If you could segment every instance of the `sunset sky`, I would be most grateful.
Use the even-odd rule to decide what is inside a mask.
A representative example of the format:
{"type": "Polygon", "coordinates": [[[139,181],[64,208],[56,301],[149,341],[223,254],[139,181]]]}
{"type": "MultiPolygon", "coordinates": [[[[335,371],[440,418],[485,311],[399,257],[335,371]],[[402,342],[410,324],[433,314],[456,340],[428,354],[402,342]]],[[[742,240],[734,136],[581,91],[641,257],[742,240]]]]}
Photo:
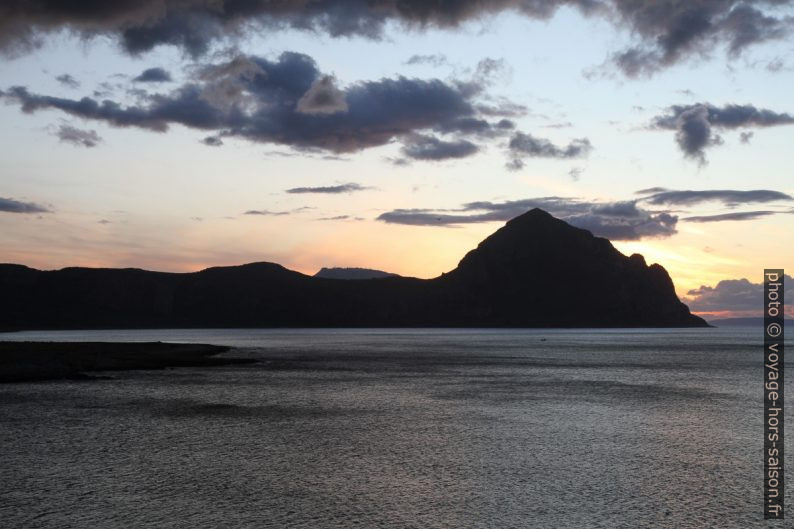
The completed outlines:
{"type": "Polygon", "coordinates": [[[756,315],[763,268],[794,268],[794,150],[794,2],[712,0],[632,2],[624,0],[406,2],[217,0],[82,2],[74,9],[56,2],[10,1],[0,4],[0,260],[48,270],[69,266],[130,267],[169,271],[193,271],[212,266],[270,260],[311,275],[323,266],[356,266],[427,278],[452,269],[467,251],[511,218],[535,206],[608,239],[625,254],[638,253],[668,269],[679,294],[698,313],[728,316],[756,315]]]}

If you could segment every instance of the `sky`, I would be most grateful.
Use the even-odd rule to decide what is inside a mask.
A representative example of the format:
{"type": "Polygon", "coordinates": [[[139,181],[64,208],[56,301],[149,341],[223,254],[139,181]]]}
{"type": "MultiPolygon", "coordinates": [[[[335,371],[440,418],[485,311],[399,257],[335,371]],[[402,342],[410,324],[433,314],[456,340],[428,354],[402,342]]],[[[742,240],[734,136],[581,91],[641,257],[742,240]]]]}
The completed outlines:
{"type": "Polygon", "coordinates": [[[638,253],[668,269],[679,295],[697,313],[711,317],[758,315],[763,268],[794,268],[792,154],[794,134],[794,1],[555,0],[427,2],[308,0],[157,0],[73,3],[13,0],[0,4],[0,260],[45,269],[80,266],[182,271],[268,260],[307,274],[332,266],[365,267],[429,279],[454,268],[466,252],[511,218],[536,206],[610,241],[624,254],[638,253]]]}

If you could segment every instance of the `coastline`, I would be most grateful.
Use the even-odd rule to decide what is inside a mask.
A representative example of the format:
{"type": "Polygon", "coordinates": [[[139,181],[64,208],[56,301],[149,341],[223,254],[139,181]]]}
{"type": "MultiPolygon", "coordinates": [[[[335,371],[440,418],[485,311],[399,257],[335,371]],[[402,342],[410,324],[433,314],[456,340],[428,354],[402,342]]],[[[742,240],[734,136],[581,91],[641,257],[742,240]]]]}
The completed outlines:
{"type": "Polygon", "coordinates": [[[171,367],[208,367],[253,362],[247,359],[217,357],[222,353],[229,351],[231,347],[205,344],[179,344],[159,342],[23,342],[0,341],[0,383],[33,382],[59,380],[89,380],[101,378],[89,373],[108,371],[121,371],[145,369],[163,369],[171,367]]]}

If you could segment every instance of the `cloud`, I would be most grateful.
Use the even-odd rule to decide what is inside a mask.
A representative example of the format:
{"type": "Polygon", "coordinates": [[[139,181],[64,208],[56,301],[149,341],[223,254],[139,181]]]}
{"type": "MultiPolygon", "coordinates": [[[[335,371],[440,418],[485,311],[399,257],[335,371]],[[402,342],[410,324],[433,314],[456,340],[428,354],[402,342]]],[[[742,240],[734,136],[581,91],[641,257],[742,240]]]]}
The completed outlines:
{"type": "Polygon", "coordinates": [[[740,132],[740,142],[743,144],[749,144],[751,139],[754,135],[754,132],[750,131],[740,132]]]}
{"type": "Polygon", "coordinates": [[[589,214],[563,219],[575,226],[590,231],[595,235],[607,238],[611,240],[638,240],[648,238],[664,238],[669,237],[677,233],[676,227],[678,220],[677,216],[666,213],[645,213],[636,217],[613,217],[595,214],[589,214]]]}
{"type": "Polygon", "coordinates": [[[653,194],[662,192],[667,191],[667,189],[662,187],[653,187],[644,189],[635,192],[636,195],[642,195],[653,194]]]}
{"type": "Polygon", "coordinates": [[[507,168],[514,170],[521,169],[524,165],[523,161],[524,157],[532,157],[566,159],[577,158],[587,156],[593,148],[588,138],[573,139],[567,146],[560,147],[543,138],[538,138],[522,132],[516,132],[511,138],[508,144],[508,148],[512,158],[508,163],[507,168]]]}
{"type": "Polygon", "coordinates": [[[284,211],[275,211],[266,209],[258,210],[249,210],[244,212],[243,215],[266,216],[284,216],[288,215],[297,214],[309,210],[315,209],[314,207],[308,206],[302,206],[304,207],[293,208],[295,209],[284,211]]]}
{"type": "Polygon", "coordinates": [[[427,64],[437,68],[448,64],[448,60],[446,56],[442,54],[431,54],[421,55],[417,54],[411,56],[408,60],[403,63],[406,65],[418,65],[427,64]]]}
{"type": "Polygon", "coordinates": [[[348,215],[340,215],[336,216],[326,217],[321,217],[314,220],[321,221],[337,221],[346,220],[361,221],[365,219],[348,215]]]}
{"type": "Polygon", "coordinates": [[[777,201],[787,201],[794,200],[792,196],[781,192],[770,190],[668,190],[661,188],[652,188],[644,192],[652,192],[641,199],[651,205],[664,205],[689,206],[706,202],[720,202],[727,206],[734,207],[739,205],[755,203],[765,203],[777,201]]]}
{"type": "Polygon", "coordinates": [[[477,117],[462,117],[441,123],[434,127],[433,131],[444,134],[455,134],[459,136],[475,136],[481,138],[494,138],[509,135],[516,126],[515,122],[509,119],[503,118],[498,121],[492,122],[487,121],[482,115],[477,117]]]}
{"type": "Polygon", "coordinates": [[[218,147],[223,145],[222,137],[214,136],[208,136],[199,141],[207,146],[218,147]]]}
{"type": "MultiPolygon", "coordinates": [[[[456,84],[434,79],[429,80],[401,77],[358,82],[346,87],[344,94],[347,110],[341,111],[340,100],[336,102],[306,97],[328,89],[324,76],[310,56],[286,51],[275,60],[252,56],[240,56],[218,64],[202,64],[194,68],[194,79],[166,93],[150,94],[136,103],[127,105],[107,99],[101,101],[88,97],[73,99],[36,94],[18,86],[0,92],[0,98],[17,103],[26,114],[47,109],[55,109],[76,117],[98,121],[117,127],[136,127],[162,133],[175,124],[209,132],[214,136],[245,138],[257,142],[287,145],[297,149],[318,149],[338,154],[354,152],[408,138],[420,132],[447,127],[463,118],[479,118],[475,105],[477,94],[463,93],[456,84]],[[302,99],[306,104],[301,112],[299,108],[302,99]],[[338,112],[326,113],[334,107],[338,112]]],[[[472,147],[458,138],[453,143],[460,152],[472,152],[472,147]]],[[[415,140],[409,140],[409,149],[421,156],[422,149],[415,151],[415,140]]]]}
{"type": "Polygon", "coordinates": [[[721,214],[701,216],[693,216],[680,219],[684,221],[702,223],[709,222],[734,221],[753,220],[759,218],[777,214],[782,212],[774,211],[748,211],[746,212],[737,212],[721,214]]]}
{"type": "Polygon", "coordinates": [[[471,202],[454,209],[397,209],[383,213],[376,219],[383,222],[419,226],[449,226],[510,220],[534,208],[539,208],[577,227],[591,231],[595,235],[614,240],[634,240],[669,237],[677,233],[678,221],[701,222],[711,222],[733,220],[750,220],[778,213],[792,213],[794,210],[734,212],[719,215],[679,217],[671,211],[647,209],[647,206],[690,206],[712,201],[720,202],[730,207],[757,202],[769,202],[794,199],[787,194],[768,190],[738,191],[734,190],[676,191],[654,187],[636,192],[642,196],[633,200],[592,201],[566,197],[542,197],[498,202],[484,201],[471,202]]]}
{"type": "Polygon", "coordinates": [[[243,213],[245,215],[272,216],[284,216],[292,213],[289,211],[281,211],[259,210],[248,210],[243,213]]]}
{"type": "Polygon", "coordinates": [[[288,189],[284,192],[291,194],[335,194],[350,193],[352,192],[372,189],[369,187],[363,186],[357,183],[347,183],[333,186],[307,187],[299,187],[288,189]]]}
{"type": "Polygon", "coordinates": [[[509,74],[511,71],[507,63],[504,59],[496,59],[486,57],[477,63],[474,74],[474,78],[482,83],[487,84],[493,82],[494,78],[502,77],[509,74]]]}
{"type": "Polygon", "coordinates": [[[520,117],[529,113],[529,109],[524,105],[518,104],[504,99],[500,99],[493,103],[487,104],[481,103],[476,106],[477,111],[483,116],[500,117],[508,118],[513,117],[520,117]]]}
{"type": "Polygon", "coordinates": [[[6,198],[0,197],[0,212],[15,213],[46,213],[51,212],[48,208],[32,202],[26,202],[20,201],[10,198],[6,198]]]}
{"type": "Polygon", "coordinates": [[[657,116],[652,120],[651,128],[676,131],[676,141],[685,156],[696,160],[701,164],[706,164],[705,149],[723,143],[723,139],[716,131],[731,129],[753,127],[767,127],[794,124],[794,117],[787,113],[779,113],[766,109],[760,109],[750,105],[727,105],[721,108],[707,103],[700,103],[692,105],[672,105],[666,114],[657,116]]]}
{"type": "Polygon", "coordinates": [[[298,112],[304,114],[335,114],[341,112],[348,112],[348,107],[344,93],[335,86],[335,77],[326,75],[314,81],[308,91],[299,99],[296,107],[298,112]]]}
{"type": "Polygon", "coordinates": [[[60,125],[55,134],[61,142],[68,143],[89,148],[94,147],[101,143],[102,139],[95,130],[86,130],[80,129],[67,125],[60,125]]]}
{"type": "Polygon", "coordinates": [[[628,30],[635,38],[633,45],[614,54],[612,61],[628,76],[647,75],[692,56],[706,53],[718,47],[725,47],[729,57],[736,57],[753,45],[790,36],[791,16],[778,8],[787,4],[786,0],[689,0],[685,2],[666,0],[641,2],[626,0],[558,0],[538,1],[516,0],[460,0],[452,2],[428,2],[424,0],[381,0],[377,2],[362,0],[284,0],[277,2],[261,0],[150,0],[109,2],[97,0],[86,0],[79,2],[32,2],[16,1],[0,3],[0,48],[9,53],[23,53],[39,46],[48,34],[66,30],[88,38],[106,35],[117,41],[128,54],[141,54],[161,45],[175,46],[195,57],[207,53],[216,42],[243,37],[249,33],[268,35],[286,27],[336,37],[383,38],[386,28],[417,30],[459,27],[463,24],[509,11],[533,20],[548,20],[562,7],[576,7],[585,15],[603,18],[619,29],[628,30]]]}
{"type": "Polygon", "coordinates": [[[445,226],[510,220],[534,208],[540,208],[561,219],[577,227],[591,231],[593,234],[615,240],[636,240],[647,238],[668,237],[676,233],[677,217],[664,212],[652,212],[641,209],[633,201],[615,202],[594,202],[562,197],[541,197],[514,201],[496,202],[485,201],[468,203],[455,210],[398,209],[381,214],[377,219],[383,222],[419,226],[445,226]]]}
{"type": "Polygon", "coordinates": [[[140,74],[132,79],[133,82],[154,83],[169,82],[173,80],[169,72],[160,67],[154,67],[145,70],[140,74]]]}
{"type": "Polygon", "coordinates": [[[737,57],[748,47],[763,42],[787,37],[791,29],[791,17],[775,13],[774,8],[783,2],[776,0],[757,0],[754,7],[742,0],[690,0],[686,2],[657,1],[649,2],[633,2],[625,0],[615,0],[614,4],[622,20],[641,40],[638,44],[614,55],[612,60],[627,76],[634,77],[650,75],[661,69],[677,63],[691,56],[704,54],[719,45],[726,45],[729,57],[737,57]]]}
{"type": "Polygon", "coordinates": [[[54,78],[62,85],[74,89],[79,88],[80,84],[74,77],[69,74],[63,74],[54,78]]]}
{"type": "Polygon", "coordinates": [[[251,57],[243,55],[238,55],[225,62],[195,65],[193,68],[195,79],[201,82],[200,87],[201,91],[200,98],[219,110],[227,112],[235,107],[242,108],[250,108],[257,104],[257,98],[249,88],[250,84],[256,80],[257,76],[267,77],[269,71],[251,57]]]}
{"type": "Polygon", "coordinates": [[[285,0],[277,2],[262,0],[141,0],[137,2],[106,2],[98,0],[85,0],[77,3],[15,2],[0,4],[0,44],[6,51],[20,53],[39,46],[45,34],[66,29],[88,38],[104,34],[118,40],[124,50],[131,54],[140,54],[161,45],[176,46],[195,57],[207,52],[215,41],[243,36],[248,32],[268,33],[285,28],[290,28],[326,34],[335,37],[361,36],[379,40],[389,22],[396,22],[403,27],[421,29],[434,27],[453,28],[469,21],[508,10],[516,10],[531,18],[548,19],[559,6],[571,4],[587,7],[598,0],[563,0],[525,3],[518,0],[435,2],[430,3],[420,0],[385,0],[374,3],[363,0],[285,0]]]}
{"type": "Polygon", "coordinates": [[[531,157],[562,158],[575,158],[584,156],[588,154],[592,148],[590,142],[587,138],[575,139],[568,145],[564,147],[558,147],[546,139],[534,137],[528,134],[517,132],[511,139],[509,143],[509,147],[512,152],[520,156],[525,155],[531,157]]]}
{"type": "Polygon", "coordinates": [[[544,125],[544,128],[554,128],[556,129],[569,128],[573,126],[573,123],[569,121],[564,121],[566,122],[549,123],[551,124],[544,125]]]}
{"type": "MultiPolygon", "coordinates": [[[[725,317],[744,317],[763,316],[761,301],[763,297],[763,283],[753,283],[745,278],[740,279],[729,279],[718,282],[716,286],[703,286],[689,291],[683,300],[692,311],[702,313],[713,313],[725,317]]],[[[791,300],[794,296],[794,281],[791,276],[786,275],[784,279],[785,289],[784,297],[791,300]]],[[[787,317],[794,317],[794,306],[788,306],[786,313],[787,317]]]]}
{"type": "Polygon", "coordinates": [[[478,146],[464,139],[453,141],[445,141],[433,136],[418,134],[413,134],[407,138],[401,152],[408,158],[416,160],[425,160],[436,161],[468,157],[478,152],[479,150],[478,146]]]}

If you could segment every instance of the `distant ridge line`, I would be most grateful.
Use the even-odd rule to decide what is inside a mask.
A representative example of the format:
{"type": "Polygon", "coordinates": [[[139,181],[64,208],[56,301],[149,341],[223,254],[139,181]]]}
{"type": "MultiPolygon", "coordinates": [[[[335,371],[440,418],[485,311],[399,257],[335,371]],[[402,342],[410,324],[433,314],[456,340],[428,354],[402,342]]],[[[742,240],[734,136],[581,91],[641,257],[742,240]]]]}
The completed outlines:
{"type": "Polygon", "coordinates": [[[607,240],[570,225],[537,208],[511,220],[465,255],[455,269],[431,280],[393,276],[363,281],[340,281],[308,276],[274,263],[256,263],[227,267],[215,267],[192,273],[169,273],[130,269],[95,269],[72,267],[54,271],[39,271],[20,265],[0,265],[0,329],[170,328],[233,327],[703,327],[709,324],[693,314],[676,296],[671,278],[660,264],[647,265],[642,255],[624,256],[607,240]]]}

